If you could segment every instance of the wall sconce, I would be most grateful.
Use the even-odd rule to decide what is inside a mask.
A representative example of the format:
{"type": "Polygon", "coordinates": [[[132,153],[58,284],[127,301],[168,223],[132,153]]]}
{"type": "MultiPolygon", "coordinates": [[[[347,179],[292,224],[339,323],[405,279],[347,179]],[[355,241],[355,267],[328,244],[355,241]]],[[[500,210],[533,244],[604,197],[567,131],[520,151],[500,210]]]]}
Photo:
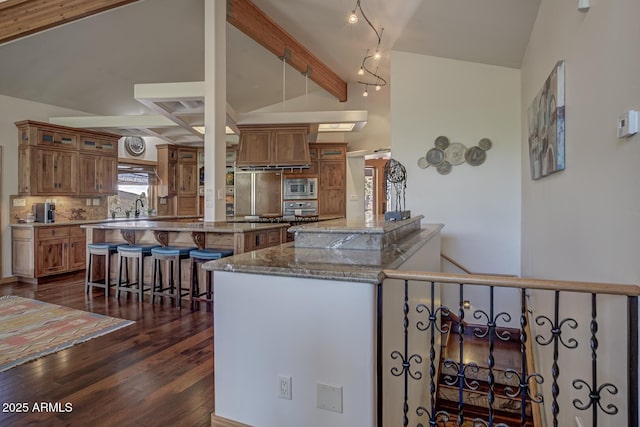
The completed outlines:
{"type": "Polygon", "coordinates": [[[470,300],[464,300],[462,306],[463,304],[463,309],[467,310],[471,308],[471,305],[470,300]]]}

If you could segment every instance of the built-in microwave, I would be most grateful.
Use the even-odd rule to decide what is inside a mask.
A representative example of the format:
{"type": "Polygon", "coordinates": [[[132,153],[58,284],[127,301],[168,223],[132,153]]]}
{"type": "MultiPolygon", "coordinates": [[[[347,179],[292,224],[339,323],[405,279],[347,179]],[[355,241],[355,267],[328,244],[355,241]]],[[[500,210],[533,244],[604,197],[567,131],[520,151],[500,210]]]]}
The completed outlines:
{"type": "Polygon", "coordinates": [[[312,199],[317,199],[317,178],[284,178],[284,193],[283,200],[312,199]]]}

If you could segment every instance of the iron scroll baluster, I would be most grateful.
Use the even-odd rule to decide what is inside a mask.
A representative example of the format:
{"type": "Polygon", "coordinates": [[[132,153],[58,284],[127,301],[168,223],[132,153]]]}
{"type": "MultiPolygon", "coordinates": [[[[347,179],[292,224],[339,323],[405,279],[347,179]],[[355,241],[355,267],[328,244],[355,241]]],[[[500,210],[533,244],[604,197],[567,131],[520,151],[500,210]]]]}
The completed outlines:
{"type": "Polygon", "coordinates": [[[562,336],[562,329],[565,324],[575,330],[578,326],[577,320],[570,318],[566,318],[560,321],[559,318],[559,307],[560,291],[554,291],[554,320],[552,321],[549,317],[542,315],[537,316],[535,320],[538,326],[542,326],[547,323],[551,328],[551,336],[545,341],[541,334],[536,336],[536,342],[543,347],[553,343],[553,358],[552,371],[553,383],[551,388],[553,400],[552,404],[553,426],[558,427],[558,421],[559,407],[557,399],[560,391],[558,384],[559,370],[558,360],[559,352],[559,345],[561,344],[568,349],[576,349],[579,343],[573,338],[565,342],[562,336]]]}
{"type": "Polygon", "coordinates": [[[542,376],[538,373],[528,374],[526,349],[527,337],[526,329],[527,323],[527,313],[526,288],[522,288],[521,293],[520,340],[521,366],[521,371],[518,372],[514,369],[505,369],[505,378],[509,380],[516,378],[519,383],[517,391],[510,386],[505,387],[505,395],[510,398],[517,398],[519,395],[521,402],[521,427],[525,427],[527,420],[527,399],[534,403],[542,403],[543,399],[542,394],[537,392],[535,396],[531,396],[531,391],[529,383],[532,379],[538,384],[542,384],[544,380],[542,376]]]}
{"type": "Polygon", "coordinates": [[[415,380],[419,380],[422,378],[422,374],[419,370],[413,372],[411,371],[412,363],[414,362],[419,365],[422,363],[422,357],[418,354],[408,355],[408,332],[409,322],[408,315],[409,311],[408,294],[408,280],[405,279],[404,284],[404,298],[403,311],[404,315],[403,319],[404,337],[404,354],[396,350],[391,353],[391,358],[394,360],[400,359],[402,368],[392,367],[391,370],[391,374],[397,377],[404,375],[404,385],[403,410],[403,425],[404,427],[408,426],[409,421],[408,416],[409,409],[408,400],[408,381],[410,377],[415,380]]]}
{"type": "MultiPolygon", "coordinates": [[[[424,322],[420,319],[416,324],[416,328],[421,332],[430,331],[429,337],[430,341],[429,351],[430,359],[429,373],[430,381],[429,391],[430,401],[430,410],[420,405],[416,410],[416,414],[421,417],[426,415],[429,419],[429,425],[433,427],[437,426],[439,421],[448,421],[448,415],[445,411],[436,412],[435,396],[436,388],[435,376],[436,370],[436,365],[435,360],[436,356],[435,347],[435,340],[436,332],[443,334],[449,332],[448,324],[441,328],[438,324],[438,314],[448,316],[449,310],[447,307],[441,306],[436,309],[435,306],[436,297],[435,292],[435,282],[430,282],[430,308],[421,303],[416,306],[416,310],[417,314],[428,313],[428,322],[424,322]]],[[[417,427],[423,427],[423,424],[419,423],[417,427]]]]}
{"type": "Polygon", "coordinates": [[[591,387],[585,380],[577,379],[572,382],[573,386],[577,391],[586,388],[589,392],[589,400],[585,404],[582,400],[575,398],[572,403],[574,407],[579,410],[587,410],[592,407],[592,423],[593,427],[597,427],[598,423],[598,408],[608,415],[614,415],[618,413],[618,408],[614,405],[610,403],[604,408],[601,401],[601,392],[606,391],[613,395],[618,394],[618,389],[614,384],[606,383],[598,385],[597,378],[597,352],[598,346],[597,333],[598,329],[597,316],[597,298],[595,292],[591,296],[591,317],[590,328],[591,336],[590,341],[592,365],[592,383],[591,387]]]}

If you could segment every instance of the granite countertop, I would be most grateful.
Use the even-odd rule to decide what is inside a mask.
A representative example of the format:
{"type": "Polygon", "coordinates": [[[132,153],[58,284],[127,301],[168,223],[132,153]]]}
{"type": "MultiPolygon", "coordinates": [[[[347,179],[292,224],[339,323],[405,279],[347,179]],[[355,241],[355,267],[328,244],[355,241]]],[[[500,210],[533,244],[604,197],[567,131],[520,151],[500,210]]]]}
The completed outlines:
{"type": "Polygon", "coordinates": [[[105,222],[88,224],[82,225],[83,228],[102,229],[129,230],[151,230],[174,231],[194,231],[211,232],[232,233],[288,227],[289,225],[285,223],[228,223],[223,221],[217,222],[193,222],[193,223],[173,221],[139,220],[138,221],[112,222],[105,222]]]}
{"type": "Polygon", "coordinates": [[[376,216],[370,219],[359,218],[353,219],[342,218],[319,222],[313,222],[297,225],[290,228],[291,232],[333,233],[384,234],[389,233],[414,222],[419,222],[425,217],[422,215],[417,215],[414,217],[399,221],[385,221],[383,216],[376,216]]]}
{"type": "MultiPolygon", "coordinates": [[[[255,220],[249,220],[242,216],[231,216],[226,218],[226,221],[232,223],[244,222],[249,223],[261,223],[270,222],[269,219],[255,220]]],[[[338,219],[343,218],[342,216],[332,215],[318,215],[318,221],[324,221],[338,219]]],[[[280,222],[285,223],[292,223],[299,222],[294,219],[289,220],[279,219],[280,222]]],[[[272,222],[277,222],[276,220],[272,222]]]]}
{"type": "Polygon", "coordinates": [[[443,224],[426,224],[420,230],[406,237],[396,244],[390,245],[381,250],[308,248],[296,248],[293,242],[247,253],[236,255],[205,263],[203,268],[209,270],[259,274],[372,283],[379,283],[383,269],[391,269],[396,268],[409,258],[441,230],[443,224]]]}
{"type": "Polygon", "coordinates": [[[127,218],[103,219],[81,220],[64,221],[52,223],[43,223],[37,222],[29,223],[25,222],[21,223],[13,223],[9,225],[12,227],[20,228],[33,227],[42,227],[59,226],[80,225],[102,223],[111,223],[113,224],[127,222],[134,222],[143,221],[147,222],[174,219],[172,220],[188,219],[201,220],[202,217],[190,215],[188,216],[157,216],[133,218],[127,218]]]}

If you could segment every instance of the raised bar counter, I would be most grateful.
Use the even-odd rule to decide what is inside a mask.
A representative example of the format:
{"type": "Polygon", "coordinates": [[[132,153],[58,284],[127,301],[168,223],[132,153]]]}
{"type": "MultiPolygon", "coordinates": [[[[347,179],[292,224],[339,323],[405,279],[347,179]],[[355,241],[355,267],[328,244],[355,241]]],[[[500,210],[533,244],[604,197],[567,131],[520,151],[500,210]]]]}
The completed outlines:
{"type": "Polygon", "coordinates": [[[87,243],[102,242],[127,242],[131,244],[142,243],[155,243],[163,245],[194,246],[199,248],[210,247],[232,249],[237,254],[280,244],[286,241],[286,229],[289,224],[279,223],[262,223],[258,224],[217,222],[187,222],[169,221],[137,220],[138,221],[106,222],[82,225],[87,231],[87,243]]]}
{"type": "Polygon", "coordinates": [[[289,231],[296,230],[295,242],[269,248],[246,255],[239,255],[205,263],[203,268],[208,270],[294,277],[354,281],[358,282],[379,283],[383,269],[397,268],[416,253],[434,237],[438,235],[442,224],[431,224],[420,227],[420,217],[405,224],[381,224],[376,221],[368,223],[361,229],[357,229],[355,222],[342,219],[320,223],[290,227],[289,231]],[[299,247],[298,238],[304,238],[307,244],[327,242],[328,247],[299,247]],[[410,234],[392,243],[398,236],[408,223],[413,230],[410,234]],[[372,244],[365,248],[352,248],[366,246],[366,242],[373,243],[387,242],[382,249],[374,249],[372,244]],[[336,228],[332,233],[331,222],[336,228]],[[314,236],[316,228],[319,233],[314,236]]]}
{"type": "MultiPolygon", "coordinates": [[[[399,346],[397,330],[402,328],[403,283],[386,279],[382,285],[382,269],[405,269],[415,271],[440,271],[440,224],[421,224],[422,215],[405,220],[387,223],[381,216],[369,221],[342,219],[289,227],[295,234],[295,242],[208,262],[202,268],[214,271],[215,415],[245,425],[268,427],[326,426],[338,427],[376,426],[380,405],[384,405],[385,426],[395,426],[398,418],[390,402],[397,401],[390,367],[383,357],[399,346]],[[341,388],[340,414],[317,409],[315,392],[323,383],[341,388]],[[295,405],[277,397],[277,379],[283,375],[290,376],[293,384],[295,405]],[[395,312],[383,315],[383,306],[393,307],[395,312]],[[251,402],[251,411],[246,410],[246,402],[251,402]]],[[[413,290],[411,297],[426,301],[425,292],[413,290]]]]}

